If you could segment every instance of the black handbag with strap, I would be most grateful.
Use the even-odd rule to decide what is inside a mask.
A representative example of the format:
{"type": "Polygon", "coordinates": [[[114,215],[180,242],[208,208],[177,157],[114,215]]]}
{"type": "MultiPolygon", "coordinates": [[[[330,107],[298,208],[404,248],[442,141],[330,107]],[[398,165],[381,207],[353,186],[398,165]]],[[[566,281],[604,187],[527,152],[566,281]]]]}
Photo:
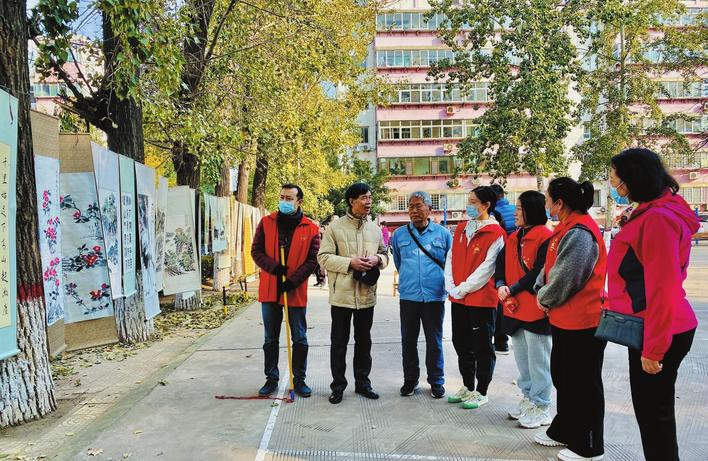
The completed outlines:
{"type": "Polygon", "coordinates": [[[426,250],[415,236],[409,224],[406,226],[411,237],[421,251],[437,265],[444,270],[444,263],[439,260],[430,254],[428,250],[426,250]]]}

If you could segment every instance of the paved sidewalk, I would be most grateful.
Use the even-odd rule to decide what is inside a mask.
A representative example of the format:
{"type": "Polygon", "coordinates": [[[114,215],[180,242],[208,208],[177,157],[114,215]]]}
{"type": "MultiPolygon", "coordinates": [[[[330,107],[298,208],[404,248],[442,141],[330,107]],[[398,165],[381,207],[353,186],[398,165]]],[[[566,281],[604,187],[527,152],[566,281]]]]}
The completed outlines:
{"type": "MultiPolygon", "coordinates": [[[[254,305],[198,346],[188,358],[165,376],[167,386],[147,383],[117,404],[50,459],[95,460],[351,460],[554,460],[557,449],[542,448],[531,441],[535,431],[518,428],[506,415],[506,410],[518,400],[520,394],[513,383],[516,373],[513,356],[499,356],[489,404],[477,410],[467,410],[431,398],[423,377],[418,393],[405,399],[397,394],[402,381],[397,297],[391,296],[392,270],[383,273],[372,333],[374,340],[372,382],[382,399],[370,401],[353,394],[353,378],[341,405],[329,405],[329,313],[326,290],[311,289],[308,315],[310,348],[308,381],[315,395],[291,404],[257,400],[215,400],[216,395],[250,396],[262,385],[262,328],[259,305],[254,305]],[[90,456],[90,451],[104,450],[97,456],[90,456]]],[[[708,459],[708,333],[708,298],[695,298],[694,305],[702,322],[693,347],[681,370],[677,392],[677,410],[682,461],[703,461],[708,459]]],[[[606,354],[604,380],[606,391],[606,460],[642,460],[641,446],[630,400],[625,350],[609,344],[606,354]]],[[[450,321],[447,315],[445,338],[447,392],[454,392],[461,384],[450,336],[450,321]]],[[[285,372],[285,349],[281,355],[281,373],[285,372]]],[[[422,359],[425,347],[421,341],[419,349],[422,359]]],[[[708,255],[703,249],[700,258],[708,255]]]]}

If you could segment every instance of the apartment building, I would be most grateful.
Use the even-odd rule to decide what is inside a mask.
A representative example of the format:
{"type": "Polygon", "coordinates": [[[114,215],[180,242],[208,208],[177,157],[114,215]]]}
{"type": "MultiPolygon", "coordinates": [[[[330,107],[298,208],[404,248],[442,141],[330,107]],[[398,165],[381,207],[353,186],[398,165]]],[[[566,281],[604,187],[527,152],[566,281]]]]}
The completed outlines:
{"type": "MultiPolygon", "coordinates": [[[[396,90],[388,106],[371,108],[360,116],[362,143],[356,148],[362,156],[390,175],[391,200],[385,213],[379,218],[393,228],[407,221],[407,196],[416,189],[431,193],[434,208],[433,219],[453,224],[466,219],[464,215],[468,191],[478,185],[489,184],[490,178],[483,175],[475,179],[461,171],[462,163],[457,157],[457,144],[476,129],[475,120],[494,102],[489,99],[488,82],[478,81],[469,93],[462,95],[458,86],[432,82],[428,75],[430,65],[452,55],[436,34],[436,30],[443,17],[438,15],[426,20],[425,15],[431,8],[426,0],[400,0],[389,5],[389,9],[377,16],[377,31],[366,65],[396,84],[396,90]]],[[[708,76],[685,87],[679,75],[665,75],[660,79],[668,94],[661,94],[661,106],[667,113],[684,112],[696,114],[689,122],[679,122],[677,129],[688,137],[697,146],[708,129],[708,76]]],[[[698,210],[706,211],[708,200],[708,145],[693,158],[665,159],[680,183],[684,197],[698,210]]],[[[537,179],[525,173],[507,178],[506,188],[508,197],[513,203],[522,191],[536,189],[537,179]]],[[[604,222],[607,190],[605,183],[598,183],[592,215],[600,222],[604,222]]],[[[688,1],[689,10],[679,25],[692,23],[697,13],[708,6],[708,2],[688,1]]],[[[590,135],[581,124],[571,131],[566,141],[567,150],[590,135]]]]}

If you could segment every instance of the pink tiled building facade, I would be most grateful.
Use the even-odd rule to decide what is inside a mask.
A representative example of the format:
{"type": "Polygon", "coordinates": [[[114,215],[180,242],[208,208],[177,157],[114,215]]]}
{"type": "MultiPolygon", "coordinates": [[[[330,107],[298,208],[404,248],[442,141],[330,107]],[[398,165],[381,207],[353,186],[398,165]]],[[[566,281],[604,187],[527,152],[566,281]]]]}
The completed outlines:
{"type": "MultiPolygon", "coordinates": [[[[432,82],[427,75],[431,63],[452,56],[435,33],[439,19],[435,16],[428,22],[423,15],[431,9],[426,0],[403,0],[391,3],[389,10],[378,15],[376,35],[367,64],[396,84],[396,91],[388,106],[372,108],[359,116],[362,127],[362,144],[356,148],[362,158],[367,158],[390,175],[391,200],[386,212],[379,218],[393,228],[408,221],[406,196],[417,189],[431,193],[435,210],[433,217],[440,222],[454,224],[465,219],[464,213],[468,190],[480,184],[489,184],[490,178],[482,176],[476,180],[460,173],[461,163],[456,156],[456,144],[476,130],[475,120],[493,103],[488,96],[487,82],[477,82],[472,91],[463,96],[455,86],[432,82]]],[[[660,79],[671,97],[662,96],[661,104],[666,112],[688,112],[696,115],[693,120],[678,127],[694,144],[698,144],[708,129],[708,72],[704,79],[692,82],[688,89],[684,88],[680,76],[665,75],[660,79]]],[[[691,205],[702,212],[708,211],[708,145],[692,159],[665,159],[682,186],[681,192],[691,205]]],[[[529,189],[536,189],[536,178],[528,175],[515,175],[507,179],[506,189],[509,200],[514,203],[518,194],[529,189]]],[[[604,220],[606,201],[605,184],[598,183],[595,204],[591,212],[598,221],[604,220]]],[[[567,150],[587,136],[581,124],[570,133],[566,141],[567,150]]],[[[708,2],[685,2],[690,9],[682,21],[691,22],[697,12],[708,7],[708,2]]]]}

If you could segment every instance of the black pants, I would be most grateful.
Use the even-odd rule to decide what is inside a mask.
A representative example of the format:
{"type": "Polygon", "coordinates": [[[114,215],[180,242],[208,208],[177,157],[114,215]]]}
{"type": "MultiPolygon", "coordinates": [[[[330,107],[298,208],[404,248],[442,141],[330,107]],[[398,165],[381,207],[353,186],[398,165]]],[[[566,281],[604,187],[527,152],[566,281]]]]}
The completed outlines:
{"type": "Polygon", "coordinates": [[[371,330],[373,319],[374,308],[356,309],[332,306],[331,311],[332,324],[331,332],[330,366],[333,379],[330,387],[334,391],[343,391],[347,386],[347,381],[345,376],[346,368],[346,356],[350,333],[351,324],[353,317],[355,346],[353,364],[356,389],[372,387],[369,376],[372,367],[371,346],[371,330]]]}
{"type": "Polygon", "coordinates": [[[676,431],[675,408],[675,384],[679,367],[691,347],[696,329],[674,336],[670,347],[661,362],[663,366],[662,371],[655,375],[645,373],[642,369],[640,351],[629,349],[629,368],[631,392],[635,413],[640,430],[644,453],[646,461],[679,461],[679,454],[676,431]]]}
{"type": "Polygon", "coordinates": [[[603,428],[605,407],[602,371],[606,341],[599,340],[594,337],[595,329],[577,330],[565,330],[553,326],[552,331],[551,372],[553,383],[557,391],[557,414],[547,431],[547,435],[557,441],[567,444],[569,449],[579,455],[586,457],[598,456],[604,453],[604,443],[603,428]]]}
{"type": "Polygon", "coordinates": [[[497,314],[495,324],[495,330],[494,343],[496,351],[508,349],[508,337],[505,333],[503,326],[502,327],[504,315],[503,307],[500,303],[497,307],[497,314]]]}
{"type": "Polygon", "coordinates": [[[452,303],[452,341],[458,357],[458,366],[465,386],[471,391],[476,390],[483,395],[487,394],[488,387],[492,379],[496,361],[496,357],[492,340],[495,328],[496,309],[490,308],[471,307],[456,303],[452,303]],[[475,387],[475,376],[478,384],[475,387]]]}

